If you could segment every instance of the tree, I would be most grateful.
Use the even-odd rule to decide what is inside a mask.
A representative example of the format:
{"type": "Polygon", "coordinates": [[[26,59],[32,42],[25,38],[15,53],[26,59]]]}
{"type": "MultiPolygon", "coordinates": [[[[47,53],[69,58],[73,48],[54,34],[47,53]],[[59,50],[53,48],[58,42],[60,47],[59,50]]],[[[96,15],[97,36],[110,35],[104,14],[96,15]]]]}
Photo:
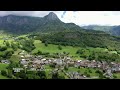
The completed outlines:
{"type": "Polygon", "coordinates": [[[11,43],[11,49],[12,47],[14,51],[16,51],[18,47],[18,45],[13,43],[11,43]]]}
{"type": "Polygon", "coordinates": [[[62,53],[66,55],[67,54],[65,51],[62,53]]]}
{"type": "Polygon", "coordinates": [[[22,49],[28,52],[31,52],[34,48],[35,50],[35,48],[34,44],[33,39],[28,39],[30,40],[23,39],[25,40],[21,40],[22,49]]]}
{"type": "Polygon", "coordinates": [[[59,79],[59,75],[58,72],[53,72],[52,75],[52,79],[59,79]]]}
{"type": "Polygon", "coordinates": [[[11,62],[8,66],[7,69],[12,70],[14,69],[12,68],[16,68],[19,67],[19,64],[15,62],[11,62]]]}
{"type": "Polygon", "coordinates": [[[61,45],[58,45],[58,49],[61,50],[62,50],[62,49],[61,45]]]}
{"type": "Polygon", "coordinates": [[[80,49],[76,51],[76,54],[82,54],[86,51],[84,49],[80,49]]]}
{"type": "Polygon", "coordinates": [[[37,55],[41,55],[43,53],[39,50],[38,49],[37,55]]]}
{"type": "Polygon", "coordinates": [[[65,79],[65,76],[61,75],[63,76],[59,75],[61,76],[58,76],[58,79],[65,79]]]}
{"type": "Polygon", "coordinates": [[[37,74],[40,78],[41,79],[46,79],[47,77],[46,76],[46,72],[44,71],[38,71],[37,74]]]}
{"type": "Polygon", "coordinates": [[[10,58],[14,52],[13,50],[9,51],[5,51],[3,57],[4,58],[10,58]]]}
{"type": "Polygon", "coordinates": [[[4,51],[8,49],[7,48],[6,46],[0,46],[0,51],[4,51]]]}
{"type": "MultiPolygon", "coordinates": [[[[42,79],[37,75],[36,76],[35,74],[34,79],[42,79]]],[[[46,78],[41,78],[44,79],[46,78]]]]}
{"type": "Polygon", "coordinates": [[[90,74],[87,73],[86,76],[89,77],[90,77],[90,74]]]}
{"type": "Polygon", "coordinates": [[[22,70],[18,73],[18,77],[23,79],[27,79],[27,76],[24,70],[22,70]]]}
{"type": "Polygon", "coordinates": [[[48,45],[48,43],[46,41],[44,45],[47,47],[48,45]]]}
{"type": "Polygon", "coordinates": [[[34,79],[33,74],[27,74],[27,79],[34,79]]]}
{"type": "Polygon", "coordinates": [[[67,72],[68,69],[68,66],[66,65],[65,64],[64,68],[67,72]]]}
{"type": "Polygon", "coordinates": [[[12,76],[12,70],[9,70],[8,68],[8,72],[7,77],[12,78],[13,74],[12,76]]]}
{"type": "Polygon", "coordinates": [[[112,76],[114,77],[112,78],[117,79],[117,76],[115,75],[112,76]]]}
{"type": "Polygon", "coordinates": [[[84,74],[85,75],[89,74],[85,71],[84,74]]]}
{"type": "Polygon", "coordinates": [[[52,63],[49,65],[51,68],[55,68],[56,64],[57,63],[52,63]]]}
{"type": "Polygon", "coordinates": [[[7,72],[5,70],[1,70],[1,74],[4,76],[7,76],[7,72]]]}
{"type": "Polygon", "coordinates": [[[10,47],[10,43],[7,41],[5,42],[7,47],[10,47]]]}
{"type": "Polygon", "coordinates": [[[92,72],[89,68],[89,73],[93,73],[92,72]]]}

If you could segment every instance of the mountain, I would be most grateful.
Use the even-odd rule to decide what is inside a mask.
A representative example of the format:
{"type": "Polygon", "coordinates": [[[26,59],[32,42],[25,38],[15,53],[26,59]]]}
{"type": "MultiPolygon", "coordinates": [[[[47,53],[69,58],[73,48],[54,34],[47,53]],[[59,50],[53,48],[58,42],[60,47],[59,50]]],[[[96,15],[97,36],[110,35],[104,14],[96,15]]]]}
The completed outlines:
{"type": "Polygon", "coordinates": [[[93,25],[90,25],[86,26],[82,26],[82,28],[89,30],[103,31],[115,36],[120,36],[120,26],[105,26],[93,25]]]}
{"type": "MultiPolygon", "coordinates": [[[[11,15],[0,17],[0,30],[4,30],[4,32],[5,32],[18,35],[21,34],[25,34],[30,33],[32,34],[30,35],[38,33],[38,37],[37,38],[41,39],[42,42],[46,42],[56,44],[69,45],[76,46],[80,46],[87,47],[85,46],[94,47],[113,47],[119,49],[120,43],[120,38],[114,37],[109,34],[105,33],[108,31],[112,28],[110,27],[103,27],[105,28],[98,27],[100,28],[96,30],[95,28],[88,27],[88,29],[82,29],[85,27],[81,27],[73,23],[65,23],[60,20],[55,13],[51,12],[49,14],[43,17],[37,17],[23,16],[19,16],[11,15]],[[102,32],[105,31],[107,31],[106,32],[102,32]],[[99,30],[102,29],[104,30],[99,30]]],[[[114,27],[115,30],[113,31],[119,31],[119,28],[114,27]]]]}
{"type": "Polygon", "coordinates": [[[24,34],[34,32],[54,32],[70,30],[80,30],[82,29],[78,26],[72,23],[65,23],[60,20],[55,13],[51,12],[49,14],[43,17],[37,17],[23,16],[19,16],[11,15],[0,17],[0,30],[4,30],[6,32],[14,34],[24,34]]]}
{"type": "Polygon", "coordinates": [[[45,18],[45,19],[50,21],[53,20],[59,20],[60,22],[60,20],[55,13],[51,12],[43,18],[45,18]]]}
{"type": "Polygon", "coordinates": [[[120,26],[113,26],[113,27],[111,31],[112,35],[119,36],[120,36],[120,26]]]}
{"type": "Polygon", "coordinates": [[[111,29],[112,31],[113,26],[105,26],[93,25],[89,25],[87,26],[83,26],[81,27],[85,29],[92,30],[103,31],[109,33],[110,33],[111,29]]]}

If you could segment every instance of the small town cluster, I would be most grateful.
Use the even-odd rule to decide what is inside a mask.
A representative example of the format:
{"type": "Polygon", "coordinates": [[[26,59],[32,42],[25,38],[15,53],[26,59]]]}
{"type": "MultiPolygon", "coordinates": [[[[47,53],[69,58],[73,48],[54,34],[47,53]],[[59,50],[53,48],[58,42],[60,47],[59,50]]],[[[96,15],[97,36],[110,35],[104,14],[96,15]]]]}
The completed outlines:
{"type": "MultiPolygon", "coordinates": [[[[74,60],[68,56],[66,56],[63,58],[56,58],[58,59],[54,58],[45,58],[39,55],[40,56],[29,55],[25,55],[24,52],[24,51],[19,54],[21,59],[20,61],[20,65],[21,64],[26,68],[29,70],[33,71],[36,70],[50,70],[44,67],[46,65],[55,64],[55,70],[52,71],[60,70],[64,70],[64,67],[67,66],[71,66],[76,68],[80,67],[79,68],[81,67],[86,68],[97,68],[104,71],[104,76],[108,77],[112,79],[113,78],[113,74],[112,73],[116,72],[120,72],[120,63],[116,63],[114,62],[108,63],[105,61],[99,62],[101,61],[91,60],[92,61],[88,60],[74,60]]],[[[63,71],[65,75],[66,75],[71,79],[91,79],[91,78],[77,72],[67,72],[63,71]]],[[[21,68],[14,68],[12,69],[16,72],[21,72],[19,71],[24,69],[21,68]]],[[[1,63],[4,63],[9,64],[10,63],[9,60],[1,60],[1,63]]],[[[95,78],[99,78],[97,77],[92,77],[95,78]]]]}

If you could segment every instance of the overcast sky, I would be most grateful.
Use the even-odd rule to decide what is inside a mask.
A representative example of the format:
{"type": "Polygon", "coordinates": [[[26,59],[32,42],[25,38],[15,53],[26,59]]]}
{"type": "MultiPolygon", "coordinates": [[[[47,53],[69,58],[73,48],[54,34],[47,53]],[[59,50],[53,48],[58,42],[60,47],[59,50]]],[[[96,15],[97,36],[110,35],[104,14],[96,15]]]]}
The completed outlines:
{"type": "Polygon", "coordinates": [[[11,15],[9,14],[24,16],[33,16],[42,17],[46,15],[50,12],[52,12],[56,13],[60,20],[61,20],[66,23],[71,23],[71,22],[76,24],[79,25],[90,25],[94,24],[103,25],[120,25],[120,11],[0,11],[0,16],[11,15]]]}

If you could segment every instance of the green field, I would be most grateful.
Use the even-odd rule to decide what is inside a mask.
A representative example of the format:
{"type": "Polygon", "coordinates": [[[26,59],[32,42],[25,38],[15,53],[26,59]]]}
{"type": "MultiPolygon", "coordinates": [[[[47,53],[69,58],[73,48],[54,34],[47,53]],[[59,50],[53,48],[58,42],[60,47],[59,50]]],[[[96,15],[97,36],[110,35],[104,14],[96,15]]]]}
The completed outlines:
{"type": "MultiPolygon", "coordinates": [[[[58,45],[48,44],[47,48],[44,44],[43,42],[42,44],[40,40],[35,40],[34,44],[35,44],[36,49],[35,49],[31,52],[34,53],[38,51],[39,50],[43,52],[49,52],[50,54],[57,53],[63,53],[64,51],[68,53],[69,53],[69,55],[74,57],[74,59],[79,59],[83,60],[83,58],[79,58],[81,57],[77,54],[76,53],[77,50],[81,48],[82,47],[78,47],[66,46],[62,46],[62,50],[60,50],[58,49],[58,45]]],[[[109,51],[107,49],[103,48],[95,48],[89,47],[87,48],[91,51],[98,51],[99,52],[100,51],[105,52],[109,51]]],[[[87,52],[86,54],[88,54],[87,52]]]]}
{"type": "Polygon", "coordinates": [[[0,63],[0,70],[5,70],[8,65],[9,64],[4,64],[0,63]]]}
{"type": "Polygon", "coordinates": [[[66,46],[62,46],[62,50],[60,50],[58,49],[58,45],[48,44],[47,48],[44,44],[45,43],[41,43],[39,40],[35,40],[34,44],[35,44],[36,49],[35,49],[31,52],[34,53],[38,51],[39,50],[43,52],[49,52],[50,54],[57,53],[63,53],[64,51],[68,53],[69,53],[70,56],[76,56],[78,59],[79,57],[76,53],[76,51],[80,48],[78,47],[66,46]]]}
{"type": "Polygon", "coordinates": [[[1,75],[0,73],[0,79],[10,79],[6,77],[1,75]]]}

